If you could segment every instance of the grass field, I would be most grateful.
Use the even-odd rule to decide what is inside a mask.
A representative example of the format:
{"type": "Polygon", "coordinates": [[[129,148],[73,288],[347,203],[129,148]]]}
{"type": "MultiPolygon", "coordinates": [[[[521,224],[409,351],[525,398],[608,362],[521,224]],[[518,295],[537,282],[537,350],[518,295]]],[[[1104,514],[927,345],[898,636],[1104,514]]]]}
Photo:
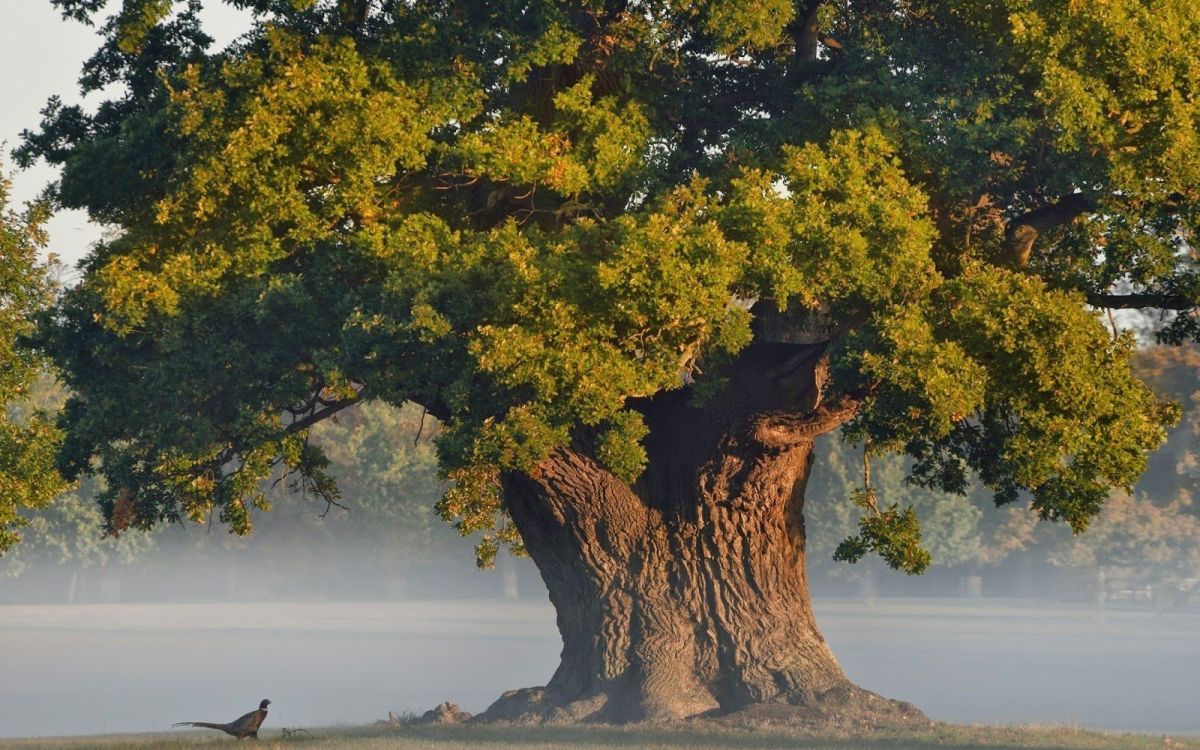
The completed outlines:
{"type": "MultiPolygon", "coordinates": [[[[346,728],[313,729],[310,734],[295,733],[285,737],[279,731],[265,732],[261,742],[247,747],[337,750],[606,750],[621,748],[657,750],[736,750],[797,748],[803,750],[994,750],[1021,749],[1104,750],[1200,750],[1200,739],[1096,732],[1066,727],[980,727],[940,724],[928,730],[822,735],[782,729],[737,729],[725,727],[696,727],[628,728],[605,726],[571,727],[404,727],[400,729],[346,728]]],[[[0,740],[0,750],[191,750],[234,746],[235,740],[215,733],[181,733],[11,740],[0,740]]]]}

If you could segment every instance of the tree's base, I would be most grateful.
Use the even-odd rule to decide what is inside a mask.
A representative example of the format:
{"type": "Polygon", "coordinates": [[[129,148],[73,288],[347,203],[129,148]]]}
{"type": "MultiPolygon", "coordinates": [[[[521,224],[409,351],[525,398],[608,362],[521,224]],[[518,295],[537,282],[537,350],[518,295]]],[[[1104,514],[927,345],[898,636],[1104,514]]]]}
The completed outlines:
{"type": "Polygon", "coordinates": [[[581,700],[566,700],[555,691],[545,687],[532,687],[506,691],[484,712],[475,716],[473,720],[481,722],[506,722],[522,724],[551,724],[596,721],[603,722],[609,719],[604,716],[608,697],[602,694],[581,700]]]}
{"type": "Polygon", "coordinates": [[[621,702],[600,694],[581,700],[567,700],[545,686],[507,691],[483,713],[472,718],[477,722],[501,722],[523,724],[566,724],[592,722],[625,724],[638,722],[669,723],[680,721],[707,721],[734,726],[784,726],[820,730],[860,730],[884,728],[923,728],[931,725],[932,721],[910,703],[885,698],[852,685],[830,689],[802,705],[779,703],[754,704],[732,711],[710,710],[688,716],[637,716],[621,706],[621,702]]]}
{"type": "Polygon", "coordinates": [[[890,728],[928,728],[933,722],[923,713],[910,703],[885,698],[875,693],[855,687],[833,689],[818,697],[812,705],[766,704],[755,704],[736,711],[708,717],[722,724],[741,726],[785,726],[823,731],[830,730],[864,730],[890,728]]]}

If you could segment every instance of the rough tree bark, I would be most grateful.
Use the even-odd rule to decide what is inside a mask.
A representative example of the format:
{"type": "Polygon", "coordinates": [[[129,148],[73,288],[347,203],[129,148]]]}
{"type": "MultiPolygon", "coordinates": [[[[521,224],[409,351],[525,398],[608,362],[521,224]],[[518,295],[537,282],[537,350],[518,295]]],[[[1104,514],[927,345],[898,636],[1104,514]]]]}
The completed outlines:
{"type": "Polygon", "coordinates": [[[925,719],[909,705],[886,700],[851,684],[816,627],[805,574],[804,488],[812,462],[812,439],[844,422],[853,411],[853,403],[818,407],[825,376],[824,345],[754,344],[724,373],[730,382],[721,395],[697,408],[685,392],[664,393],[639,405],[649,425],[647,470],[632,487],[602,468],[583,442],[555,452],[531,474],[507,476],[504,481],[507,507],[550,592],[563,642],[562,663],[546,687],[510,691],[493,705],[484,718],[526,721],[659,721],[742,712],[799,721],[900,722],[925,719]]]}

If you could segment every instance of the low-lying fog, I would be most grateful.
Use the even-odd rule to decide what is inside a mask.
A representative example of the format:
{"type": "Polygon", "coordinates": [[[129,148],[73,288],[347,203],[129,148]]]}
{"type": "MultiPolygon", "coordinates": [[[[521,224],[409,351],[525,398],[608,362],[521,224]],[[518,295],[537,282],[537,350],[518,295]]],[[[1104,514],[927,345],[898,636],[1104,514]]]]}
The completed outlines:
{"type": "MultiPolygon", "coordinates": [[[[388,601],[9,604],[0,607],[0,737],[162,730],[183,720],[227,721],[255,707],[263,696],[273,700],[267,726],[294,727],[370,722],[392,711],[421,711],[448,699],[475,713],[506,689],[544,683],[555,667],[560,646],[552,611],[527,561],[502,572],[468,573],[464,581],[412,579],[388,601]],[[433,599],[465,590],[476,599],[433,599]]],[[[1187,608],[1159,613],[1131,602],[1100,609],[1093,603],[991,598],[888,596],[882,583],[873,597],[817,596],[817,614],[824,631],[850,676],[865,687],[915,703],[933,718],[959,722],[1018,723],[1069,723],[1104,729],[1200,734],[1195,685],[1200,668],[1200,613],[1187,608]]],[[[119,584],[80,588],[92,599],[117,598],[119,584]]],[[[173,585],[207,591],[196,576],[179,572],[173,585]]],[[[243,570],[243,580],[253,582],[254,570],[243,570]]]]}

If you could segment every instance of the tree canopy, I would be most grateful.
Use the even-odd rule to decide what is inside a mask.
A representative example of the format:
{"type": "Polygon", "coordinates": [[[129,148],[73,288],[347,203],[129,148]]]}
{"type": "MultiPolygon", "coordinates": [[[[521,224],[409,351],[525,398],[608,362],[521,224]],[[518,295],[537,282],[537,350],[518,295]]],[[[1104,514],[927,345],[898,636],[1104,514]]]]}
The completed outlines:
{"type": "MultiPolygon", "coordinates": [[[[103,471],[110,530],[218,511],[236,532],[250,531],[252,506],[266,507],[260,481],[277,471],[293,472],[312,490],[336,498],[324,455],[306,439],[313,424],[360,400],[415,401],[445,425],[437,443],[442,470],[454,483],[439,508],[465,531],[483,531],[483,553],[517,536],[504,520],[497,479],[503,471],[529,471],[556,446],[585,439],[612,472],[632,482],[645,465],[645,425],[633,402],[687,386],[698,408],[721,396],[720,366],[783,320],[792,340],[830,340],[827,382],[814,409],[852,409],[846,433],[874,452],[907,452],[916,484],[961,492],[974,472],[1002,504],[1027,496],[1040,515],[1084,530],[1114,486],[1131,486],[1177,413],[1132,374],[1133,336],[1108,329],[1099,308],[1154,308],[1171,312],[1158,335],[1175,343],[1200,336],[1200,286],[1193,243],[1200,220],[1200,6],[1194,1],[768,0],[229,0],[255,14],[254,28],[227,49],[213,50],[199,20],[200,1],[125,0],[101,28],[102,46],[83,71],[83,89],[106,92],[94,112],[53,99],[16,154],[24,164],[41,157],[64,167],[54,198],[118,229],[82,262],[83,278],[44,319],[39,342],[53,354],[73,395],[62,416],[64,475],[103,471]]],[[[868,511],[846,557],[876,549],[906,570],[924,566],[909,513],[877,504],[868,485],[860,497],[868,511]]],[[[102,0],[52,0],[66,16],[92,23],[102,0]]]]}

